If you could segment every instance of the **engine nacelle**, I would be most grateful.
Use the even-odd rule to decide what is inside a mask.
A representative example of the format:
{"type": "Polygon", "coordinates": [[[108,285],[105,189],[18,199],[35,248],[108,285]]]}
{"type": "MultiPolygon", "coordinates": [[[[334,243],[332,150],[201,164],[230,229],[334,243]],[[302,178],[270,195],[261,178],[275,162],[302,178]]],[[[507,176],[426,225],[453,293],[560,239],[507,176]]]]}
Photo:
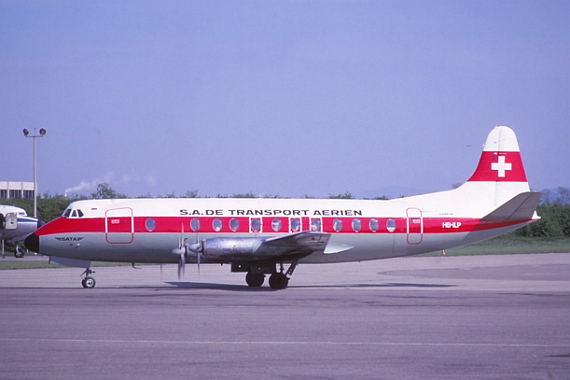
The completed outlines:
{"type": "Polygon", "coordinates": [[[256,238],[210,238],[202,241],[202,253],[204,257],[211,258],[231,257],[234,258],[246,258],[251,257],[255,254],[262,254],[264,250],[262,247],[264,239],[256,238]]]}

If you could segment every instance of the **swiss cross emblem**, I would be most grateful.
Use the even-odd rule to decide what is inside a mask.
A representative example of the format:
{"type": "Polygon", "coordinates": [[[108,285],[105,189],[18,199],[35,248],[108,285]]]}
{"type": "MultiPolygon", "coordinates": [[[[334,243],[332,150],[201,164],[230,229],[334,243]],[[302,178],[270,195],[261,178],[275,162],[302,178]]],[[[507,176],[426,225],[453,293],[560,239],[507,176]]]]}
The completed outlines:
{"type": "Polygon", "coordinates": [[[498,158],[498,162],[494,163],[491,164],[491,170],[496,170],[498,175],[498,177],[503,178],[505,177],[506,171],[508,171],[512,170],[512,164],[510,163],[505,162],[505,156],[499,156],[498,158]]]}

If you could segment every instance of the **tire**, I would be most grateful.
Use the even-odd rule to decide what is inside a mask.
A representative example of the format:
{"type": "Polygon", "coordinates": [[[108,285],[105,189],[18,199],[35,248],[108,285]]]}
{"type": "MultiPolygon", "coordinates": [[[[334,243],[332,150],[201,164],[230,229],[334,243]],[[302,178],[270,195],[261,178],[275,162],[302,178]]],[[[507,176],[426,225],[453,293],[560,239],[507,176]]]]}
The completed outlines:
{"type": "Polygon", "coordinates": [[[284,274],[280,273],[274,273],[276,274],[271,275],[269,280],[269,284],[272,289],[277,290],[285,289],[288,285],[289,278],[284,274]]]}
{"type": "Polygon", "coordinates": [[[96,282],[94,278],[89,276],[82,280],[82,285],[85,289],[86,288],[90,289],[95,287],[96,282]]]}
{"type": "Polygon", "coordinates": [[[265,275],[261,273],[253,274],[249,271],[246,275],[246,283],[251,287],[260,287],[264,284],[265,275]]]}

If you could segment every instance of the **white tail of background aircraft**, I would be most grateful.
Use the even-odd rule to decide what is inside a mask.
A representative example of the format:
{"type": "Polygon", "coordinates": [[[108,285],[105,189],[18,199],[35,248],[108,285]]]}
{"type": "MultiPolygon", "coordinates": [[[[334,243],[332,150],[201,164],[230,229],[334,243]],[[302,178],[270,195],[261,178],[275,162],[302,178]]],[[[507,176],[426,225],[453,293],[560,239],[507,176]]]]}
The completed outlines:
{"type": "Polygon", "coordinates": [[[61,217],[47,224],[26,239],[25,244],[31,250],[50,257],[51,262],[86,268],[82,286],[89,288],[96,286],[89,267],[91,260],[140,263],[178,263],[180,277],[187,261],[199,264],[214,263],[231,264],[231,272],[245,272],[248,286],[257,287],[262,285],[266,274],[270,274],[269,285],[274,289],[285,289],[296,266],[301,263],[328,263],[379,259],[433,252],[489,239],[514,230],[538,219],[535,211],[540,199],[541,193],[530,191],[515,134],[510,128],[502,126],[495,128],[489,133],[477,169],[465,184],[453,190],[391,200],[275,199],[131,199],[78,201],[71,204],[61,217]]]}

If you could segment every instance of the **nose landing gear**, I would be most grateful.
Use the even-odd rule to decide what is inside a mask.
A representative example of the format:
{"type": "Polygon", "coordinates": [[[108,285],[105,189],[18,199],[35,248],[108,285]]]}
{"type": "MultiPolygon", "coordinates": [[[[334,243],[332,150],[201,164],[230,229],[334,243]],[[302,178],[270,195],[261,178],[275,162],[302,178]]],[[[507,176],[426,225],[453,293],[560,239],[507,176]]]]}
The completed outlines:
{"type": "Polygon", "coordinates": [[[96,283],[95,279],[89,275],[96,273],[88,268],[81,274],[86,276],[81,281],[83,288],[87,288],[90,289],[95,287],[96,283]]]}

